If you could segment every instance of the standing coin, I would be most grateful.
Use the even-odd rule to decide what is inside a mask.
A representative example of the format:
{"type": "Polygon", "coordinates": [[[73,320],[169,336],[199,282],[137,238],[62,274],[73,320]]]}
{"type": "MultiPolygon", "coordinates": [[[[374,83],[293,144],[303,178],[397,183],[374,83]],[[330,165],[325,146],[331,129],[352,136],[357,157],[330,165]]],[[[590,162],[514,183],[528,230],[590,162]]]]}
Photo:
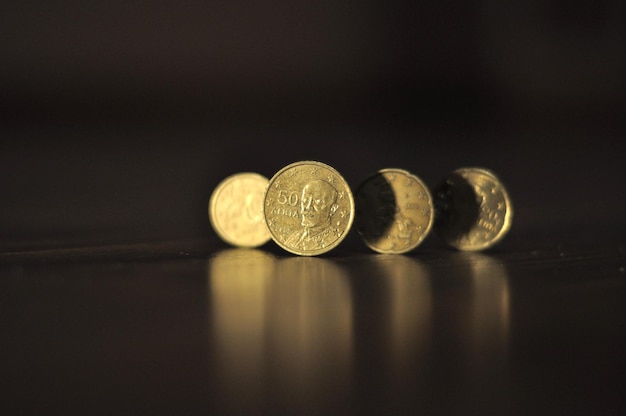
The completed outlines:
{"type": "Polygon", "coordinates": [[[246,172],[232,175],[223,180],[214,190],[209,200],[209,217],[212,225],[219,237],[231,245],[241,247],[258,247],[271,239],[263,218],[263,198],[268,182],[267,178],[259,174],[246,172]]]}
{"type": "Polygon", "coordinates": [[[280,247],[294,254],[309,256],[322,254],[336,247],[348,234],[354,218],[354,200],[349,186],[343,177],[332,167],[316,161],[303,161],[291,164],[283,168],[271,178],[265,195],[264,208],[265,219],[272,238],[280,247]]]}
{"type": "Polygon", "coordinates": [[[461,168],[448,175],[433,191],[435,197],[436,217],[434,229],[437,234],[450,245],[460,250],[473,251],[482,250],[492,246],[501,240],[510,229],[513,215],[512,203],[504,186],[493,172],[482,168],[461,168]]]}
{"type": "Polygon", "coordinates": [[[406,170],[389,168],[380,170],[369,177],[360,185],[355,194],[356,206],[356,213],[355,226],[367,246],[380,253],[397,254],[407,252],[417,247],[425,238],[431,230],[434,219],[433,201],[427,186],[416,176],[406,170]]]}

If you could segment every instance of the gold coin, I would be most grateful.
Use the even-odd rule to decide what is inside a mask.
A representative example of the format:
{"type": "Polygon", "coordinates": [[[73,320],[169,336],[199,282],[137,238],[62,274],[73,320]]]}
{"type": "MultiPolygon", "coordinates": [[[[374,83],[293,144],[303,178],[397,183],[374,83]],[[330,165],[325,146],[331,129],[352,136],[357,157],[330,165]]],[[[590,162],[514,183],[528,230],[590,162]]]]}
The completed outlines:
{"type": "Polygon", "coordinates": [[[460,250],[475,251],[481,250],[491,247],[502,239],[510,229],[513,215],[512,203],[504,186],[494,173],[486,169],[470,167],[458,169],[448,175],[433,191],[435,200],[436,214],[434,229],[437,235],[450,245],[460,250]]]}
{"type": "Polygon", "coordinates": [[[367,246],[380,253],[395,254],[405,253],[415,248],[426,238],[432,227],[434,219],[433,201],[427,186],[416,176],[406,170],[390,168],[380,170],[370,176],[360,185],[355,194],[356,208],[355,226],[367,246]]]}
{"type": "Polygon", "coordinates": [[[263,216],[263,198],[268,182],[267,177],[254,173],[245,172],[229,176],[217,185],[210,198],[209,205],[209,217],[214,230],[222,240],[234,246],[243,247],[255,247],[265,244],[270,238],[263,216]]]}
{"type": "Polygon", "coordinates": [[[270,179],[264,201],[264,211],[265,219],[272,238],[280,247],[294,254],[309,256],[322,254],[336,247],[348,234],[354,218],[354,200],[349,186],[343,177],[332,167],[320,162],[312,161],[301,161],[289,165],[280,170],[270,179]]]}

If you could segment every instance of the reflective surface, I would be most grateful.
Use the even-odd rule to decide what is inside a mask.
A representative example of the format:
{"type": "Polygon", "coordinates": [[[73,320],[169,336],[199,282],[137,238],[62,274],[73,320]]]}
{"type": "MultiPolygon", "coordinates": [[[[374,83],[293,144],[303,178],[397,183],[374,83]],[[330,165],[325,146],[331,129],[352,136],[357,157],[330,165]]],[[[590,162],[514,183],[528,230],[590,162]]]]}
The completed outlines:
{"type": "Polygon", "coordinates": [[[626,410],[622,396],[626,314],[626,246],[616,246],[599,250],[542,250],[527,252],[464,253],[434,248],[410,255],[373,254],[364,248],[348,248],[326,257],[290,257],[271,247],[267,250],[208,248],[204,254],[169,257],[161,250],[152,258],[109,258],[94,250],[90,256],[0,258],[0,294],[2,338],[3,409],[37,412],[63,411],[75,414],[99,410],[105,413],[127,412],[248,414],[261,412],[359,414],[407,413],[442,414],[523,414],[592,413],[601,405],[601,414],[626,410]]]}

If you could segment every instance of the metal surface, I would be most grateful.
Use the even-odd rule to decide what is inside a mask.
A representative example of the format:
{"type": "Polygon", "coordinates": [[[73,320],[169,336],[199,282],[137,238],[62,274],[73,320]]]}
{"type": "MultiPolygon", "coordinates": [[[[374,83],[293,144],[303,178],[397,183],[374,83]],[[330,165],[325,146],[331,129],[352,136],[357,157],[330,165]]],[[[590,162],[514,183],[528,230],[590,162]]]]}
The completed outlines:
{"type": "Polygon", "coordinates": [[[460,250],[469,251],[478,251],[486,249],[498,243],[507,234],[511,227],[513,216],[513,208],[511,200],[504,185],[493,172],[484,168],[471,167],[458,169],[446,176],[434,189],[436,212],[435,231],[447,244],[460,250]]]}
{"type": "Polygon", "coordinates": [[[265,223],[263,213],[263,199],[268,183],[268,179],[261,175],[249,172],[243,172],[226,177],[214,190],[209,201],[209,218],[215,231],[221,239],[234,246],[241,247],[259,247],[271,239],[265,223]]]}
{"type": "Polygon", "coordinates": [[[270,179],[264,201],[264,213],[266,222],[272,238],[280,247],[294,254],[309,256],[323,254],[338,246],[349,233],[354,219],[355,205],[351,190],[345,179],[333,167],[317,161],[302,161],[293,163],[281,169],[270,179]]]}
{"type": "Polygon", "coordinates": [[[418,247],[430,232],[434,219],[434,212],[433,201],[429,190],[422,180],[407,170],[394,168],[388,168],[380,170],[363,181],[358,188],[355,195],[356,211],[355,227],[368,247],[379,253],[395,254],[406,253],[418,247]]]}

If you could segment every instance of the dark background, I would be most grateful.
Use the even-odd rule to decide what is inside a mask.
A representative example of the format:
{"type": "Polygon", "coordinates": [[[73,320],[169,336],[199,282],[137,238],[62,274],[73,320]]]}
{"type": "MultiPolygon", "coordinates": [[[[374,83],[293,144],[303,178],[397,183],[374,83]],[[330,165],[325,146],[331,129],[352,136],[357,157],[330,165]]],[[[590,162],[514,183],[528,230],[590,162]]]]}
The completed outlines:
{"type": "Polygon", "coordinates": [[[406,168],[432,186],[450,170],[463,166],[485,166],[497,172],[508,187],[517,212],[507,248],[574,241],[594,244],[600,239],[624,239],[626,206],[624,144],[626,51],[625,8],[622,1],[493,1],[276,1],[256,4],[244,1],[6,1],[0,8],[0,240],[3,251],[87,244],[194,238],[215,239],[205,211],[211,190],[226,176],[241,171],[254,171],[270,177],[287,163],[307,159],[325,161],[340,171],[354,188],[371,172],[384,167],[406,168]]]}

